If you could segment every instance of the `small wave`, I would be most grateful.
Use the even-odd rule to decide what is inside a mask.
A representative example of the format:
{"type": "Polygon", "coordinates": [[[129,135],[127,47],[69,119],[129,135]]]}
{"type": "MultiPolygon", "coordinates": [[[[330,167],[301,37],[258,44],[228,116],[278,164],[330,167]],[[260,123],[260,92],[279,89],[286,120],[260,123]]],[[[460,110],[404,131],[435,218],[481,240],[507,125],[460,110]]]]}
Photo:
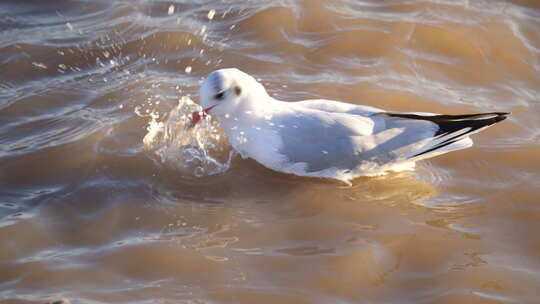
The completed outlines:
{"type": "Polygon", "coordinates": [[[167,114],[165,119],[161,121],[159,113],[151,113],[147,115],[138,114],[142,116],[147,116],[151,118],[147,128],[147,133],[143,139],[144,147],[150,158],[160,167],[164,166],[178,171],[188,177],[201,177],[223,173],[228,170],[235,154],[234,150],[229,148],[215,121],[207,119],[200,122],[197,126],[190,128],[191,121],[189,114],[195,111],[201,111],[201,107],[193,102],[190,98],[184,96],[179,101],[178,105],[167,114]]]}

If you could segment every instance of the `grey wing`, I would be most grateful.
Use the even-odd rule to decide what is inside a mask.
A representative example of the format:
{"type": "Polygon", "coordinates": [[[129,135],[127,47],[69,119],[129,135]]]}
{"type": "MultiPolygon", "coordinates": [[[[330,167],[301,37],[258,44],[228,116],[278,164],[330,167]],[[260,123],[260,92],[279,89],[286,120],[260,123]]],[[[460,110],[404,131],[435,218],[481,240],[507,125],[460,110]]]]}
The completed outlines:
{"type": "Polygon", "coordinates": [[[278,124],[282,145],[278,152],[285,157],[290,164],[303,163],[307,165],[306,172],[314,172],[333,167],[341,169],[349,169],[358,162],[358,152],[363,150],[361,138],[372,134],[373,128],[373,121],[369,118],[365,117],[314,111],[307,111],[297,114],[280,117],[276,120],[278,124]]]}
{"type": "Polygon", "coordinates": [[[305,111],[295,115],[290,115],[278,118],[282,143],[279,153],[286,157],[287,161],[292,164],[302,163],[306,164],[306,172],[314,172],[330,168],[335,168],[343,170],[354,169],[365,160],[380,165],[405,160],[412,155],[432,138],[437,129],[436,125],[428,121],[390,120],[380,115],[363,116],[347,114],[312,111],[314,112],[305,111]]]}

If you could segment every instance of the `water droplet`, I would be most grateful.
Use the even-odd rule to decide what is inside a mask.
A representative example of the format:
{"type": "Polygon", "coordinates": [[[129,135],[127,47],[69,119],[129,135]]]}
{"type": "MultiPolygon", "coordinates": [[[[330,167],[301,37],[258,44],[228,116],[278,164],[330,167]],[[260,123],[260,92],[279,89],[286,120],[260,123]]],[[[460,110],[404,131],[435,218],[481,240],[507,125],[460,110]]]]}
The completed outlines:
{"type": "Polygon", "coordinates": [[[189,74],[190,72],[191,74],[192,68],[191,66],[187,66],[185,69],[185,72],[189,74]]]}
{"type": "Polygon", "coordinates": [[[67,22],[66,25],[67,28],[72,31],[74,28],[71,23],[67,22]]]}
{"type": "Polygon", "coordinates": [[[207,15],[207,16],[209,20],[212,20],[215,15],[215,13],[216,13],[214,9],[213,9],[209,11],[207,15]]]}
{"type": "Polygon", "coordinates": [[[194,174],[196,175],[194,176],[200,177],[204,176],[204,168],[200,167],[197,167],[195,170],[194,174]]]}
{"type": "Polygon", "coordinates": [[[47,69],[47,66],[45,64],[37,62],[32,62],[32,66],[33,65],[39,68],[43,69],[47,69]]]}
{"type": "Polygon", "coordinates": [[[174,14],[175,9],[174,5],[171,4],[168,9],[168,15],[170,15],[174,14]]]}

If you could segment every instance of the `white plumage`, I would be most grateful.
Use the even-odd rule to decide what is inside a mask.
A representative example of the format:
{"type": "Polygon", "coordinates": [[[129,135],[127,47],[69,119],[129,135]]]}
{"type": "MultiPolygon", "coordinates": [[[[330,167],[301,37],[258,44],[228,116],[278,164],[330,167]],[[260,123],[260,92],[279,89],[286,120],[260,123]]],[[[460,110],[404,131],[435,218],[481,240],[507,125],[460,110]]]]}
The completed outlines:
{"type": "MultiPolygon", "coordinates": [[[[413,168],[415,161],[472,146],[472,141],[468,136],[506,118],[509,113],[493,113],[458,115],[440,115],[429,113],[393,113],[372,107],[355,105],[329,100],[309,100],[298,102],[288,102],[280,101],[269,96],[263,86],[249,75],[237,69],[222,69],[213,72],[206,77],[200,89],[201,105],[204,109],[203,115],[208,114],[216,117],[233,147],[245,158],[249,157],[276,171],[304,176],[332,178],[348,182],[358,176],[380,174],[388,170],[399,171],[413,168]]],[[[201,113],[193,113],[194,123],[201,117],[201,113]]]]}

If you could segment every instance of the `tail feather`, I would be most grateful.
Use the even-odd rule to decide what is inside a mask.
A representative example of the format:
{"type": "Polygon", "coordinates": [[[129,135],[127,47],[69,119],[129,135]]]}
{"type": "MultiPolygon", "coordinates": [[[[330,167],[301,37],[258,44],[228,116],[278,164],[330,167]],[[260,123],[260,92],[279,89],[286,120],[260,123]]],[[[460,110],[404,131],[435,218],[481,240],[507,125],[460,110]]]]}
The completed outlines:
{"type": "Polygon", "coordinates": [[[426,154],[439,154],[447,149],[440,149],[449,146],[465,138],[507,118],[510,113],[502,112],[495,112],[491,113],[472,114],[458,115],[423,115],[408,113],[384,113],[388,116],[398,118],[429,121],[437,124],[438,128],[430,145],[426,145],[425,149],[411,156],[410,159],[426,158],[426,154]]]}

